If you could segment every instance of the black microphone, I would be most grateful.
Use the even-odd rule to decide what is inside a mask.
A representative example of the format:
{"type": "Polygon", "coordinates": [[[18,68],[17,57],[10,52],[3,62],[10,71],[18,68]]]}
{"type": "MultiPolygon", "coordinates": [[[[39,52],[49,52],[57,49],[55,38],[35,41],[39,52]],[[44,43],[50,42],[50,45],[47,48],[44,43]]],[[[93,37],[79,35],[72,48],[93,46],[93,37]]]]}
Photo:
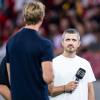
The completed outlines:
{"type": "MultiPolygon", "coordinates": [[[[76,75],[76,77],[75,81],[78,82],[79,82],[79,80],[83,78],[86,72],[87,71],[82,68],[79,68],[78,71],[77,70],[75,77],[76,75]]],[[[74,91],[69,91],[69,93],[72,93],[74,91]]]]}
{"type": "Polygon", "coordinates": [[[76,75],[76,77],[75,81],[78,82],[79,82],[79,80],[83,78],[86,72],[87,71],[82,68],[79,68],[78,71],[77,70],[75,77],[76,75]]]}

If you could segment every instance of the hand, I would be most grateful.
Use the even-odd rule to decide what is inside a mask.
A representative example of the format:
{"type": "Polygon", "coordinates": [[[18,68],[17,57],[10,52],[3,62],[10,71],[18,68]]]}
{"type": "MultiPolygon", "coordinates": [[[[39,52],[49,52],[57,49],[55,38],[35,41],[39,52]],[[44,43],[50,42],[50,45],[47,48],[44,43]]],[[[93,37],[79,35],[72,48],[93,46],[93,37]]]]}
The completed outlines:
{"type": "Polygon", "coordinates": [[[72,81],[68,83],[65,85],[65,91],[68,92],[74,91],[78,85],[78,82],[74,81],[72,81]]]}

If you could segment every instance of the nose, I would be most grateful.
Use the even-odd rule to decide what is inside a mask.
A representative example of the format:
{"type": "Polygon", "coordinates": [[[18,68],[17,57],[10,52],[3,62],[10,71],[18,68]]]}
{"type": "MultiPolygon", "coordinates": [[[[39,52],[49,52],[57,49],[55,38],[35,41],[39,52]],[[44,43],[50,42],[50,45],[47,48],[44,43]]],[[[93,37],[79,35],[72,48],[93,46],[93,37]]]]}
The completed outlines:
{"type": "Polygon", "coordinates": [[[73,41],[71,40],[70,39],[69,44],[73,44],[73,41]]]}

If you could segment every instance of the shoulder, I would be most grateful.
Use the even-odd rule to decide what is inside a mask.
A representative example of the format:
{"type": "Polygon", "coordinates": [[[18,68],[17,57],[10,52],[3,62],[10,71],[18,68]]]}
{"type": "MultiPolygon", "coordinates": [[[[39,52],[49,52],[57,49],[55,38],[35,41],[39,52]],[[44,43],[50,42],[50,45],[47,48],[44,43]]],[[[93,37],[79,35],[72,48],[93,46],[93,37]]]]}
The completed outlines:
{"type": "Polygon", "coordinates": [[[20,34],[21,36],[22,30],[21,28],[20,30],[14,33],[8,40],[7,45],[8,45],[15,41],[17,37],[19,37],[20,34]]]}
{"type": "Polygon", "coordinates": [[[42,47],[53,47],[53,44],[50,40],[43,37],[41,37],[41,39],[40,43],[42,47]]]}
{"type": "Polygon", "coordinates": [[[42,43],[47,44],[52,44],[52,43],[49,39],[42,37],[41,38],[42,43]]]}
{"type": "Polygon", "coordinates": [[[76,59],[82,63],[86,64],[90,64],[90,62],[84,58],[79,56],[75,57],[78,58],[76,59]]]}
{"type": "Polygon", "coordinates": [[[53,58],[53,62],[57,62],[55,61],[59,62],[57,61],[63,61],[60,59],[63,59],[62,55],[58,55],[60,56],[55,56],[57,57],[53,58]]]}

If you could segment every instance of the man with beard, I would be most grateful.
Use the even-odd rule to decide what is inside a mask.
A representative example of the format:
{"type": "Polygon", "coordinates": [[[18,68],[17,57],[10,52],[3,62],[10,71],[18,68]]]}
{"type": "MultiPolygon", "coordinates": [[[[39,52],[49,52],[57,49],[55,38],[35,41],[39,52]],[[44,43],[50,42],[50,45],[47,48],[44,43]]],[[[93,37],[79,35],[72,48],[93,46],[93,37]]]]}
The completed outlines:
{"type": "Polygon", "coordinates": [[[94,90],[93,85],[93,81],[95,81],[96,80],[92,70],[91,66],[89,62],[83,58],[82,58],[75,54],[77,50],[80,45],[80,37],[79,32],[75,29],[69,29],[65,30],[62,36],[62,45],[64,50],[62,54],[53,59],[53,63],[54,79],[53,83],[49,85],[49,88],[50,100],[95,100],[94,90]],[[84,69],[86,71],[85,76],[81,80],[76,82],[75,80],[76,78],[76,76],[75,76],[79,68],[84,69]]]}

